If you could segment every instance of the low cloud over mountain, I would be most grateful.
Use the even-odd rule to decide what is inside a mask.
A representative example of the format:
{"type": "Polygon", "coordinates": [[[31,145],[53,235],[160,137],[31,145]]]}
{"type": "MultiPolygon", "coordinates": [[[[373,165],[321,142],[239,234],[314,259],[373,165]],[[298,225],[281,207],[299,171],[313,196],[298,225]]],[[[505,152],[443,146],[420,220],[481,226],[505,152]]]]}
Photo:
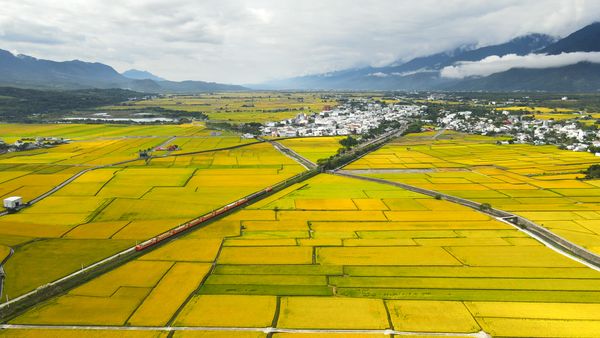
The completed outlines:
{"type": "Polygon", "coordinates": [[[458,79],[474,76],[487,76],[492,74],[506,71],[510,69],[516,68],[537,69],[561,67],[576,64],[581,62],[600,63],[600,52],[574,52],[570,53],[562,53],[557,55],[537,54],[530,54],[523,56],[512,54],[501,56],[490,56],[478,61],[461,61],[451,66],[444,67],[439,74],[443,77],[458,79]]]}

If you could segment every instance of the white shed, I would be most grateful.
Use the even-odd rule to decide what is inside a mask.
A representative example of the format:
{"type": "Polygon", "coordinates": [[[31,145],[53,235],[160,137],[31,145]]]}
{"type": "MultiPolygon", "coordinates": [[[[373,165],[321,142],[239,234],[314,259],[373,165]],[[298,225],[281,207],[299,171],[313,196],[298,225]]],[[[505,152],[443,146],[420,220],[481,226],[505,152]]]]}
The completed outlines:
{"type": "Polygon", "coordinates": [[[13,196],[11,197],[5,198],[3,204],[5,208],[10,209],[14,209],[19,207],[22,203],[22,197],[18,196],[13,196]]]}

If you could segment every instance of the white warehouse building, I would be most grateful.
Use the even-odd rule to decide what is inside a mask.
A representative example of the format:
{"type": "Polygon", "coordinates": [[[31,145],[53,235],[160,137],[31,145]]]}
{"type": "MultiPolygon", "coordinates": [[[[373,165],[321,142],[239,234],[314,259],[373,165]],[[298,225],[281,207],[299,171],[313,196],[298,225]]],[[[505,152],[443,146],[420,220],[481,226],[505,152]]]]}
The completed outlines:
{"type": "Polygon", "coordinates": [[[4,208],[9,209],[15,209],[22,205],[22,197],[18,196],[13,196],[11,197],[5,198],[3,204],[4,208]]]}

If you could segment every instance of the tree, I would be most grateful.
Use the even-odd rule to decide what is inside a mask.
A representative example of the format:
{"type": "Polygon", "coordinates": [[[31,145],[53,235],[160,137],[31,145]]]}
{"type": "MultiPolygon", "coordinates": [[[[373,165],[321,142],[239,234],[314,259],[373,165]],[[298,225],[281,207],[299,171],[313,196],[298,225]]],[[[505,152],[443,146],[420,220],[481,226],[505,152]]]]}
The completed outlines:
{"type": "Polygon", "coordinates": [[[343,147],[347,148],[351,148],[354,146],[358,145],[359,141],[351,136],[347,136],[346,138],[339,141],[339,142],[343,147]]]}
{"type": "Polygon", "coordinates": [[[594,153],[600,153],[600,147],[596,146],[590,146],[588,149],[589,152],[594,153]]]}
{"type": "Polygon", "coordinates": [[[481,205],[480,203],[479,209],[482,211],[490,211],[492,208],[490,204],[488,203],[482,203],[481,205]]]}
{"type": "Polygon", "coordinates": [[[595,164],[593,165],[592,165],[587,169],[582,172],[586,175],[585,178],[588,179],[596,179],[600,178],[600,164],[595,164]]]}

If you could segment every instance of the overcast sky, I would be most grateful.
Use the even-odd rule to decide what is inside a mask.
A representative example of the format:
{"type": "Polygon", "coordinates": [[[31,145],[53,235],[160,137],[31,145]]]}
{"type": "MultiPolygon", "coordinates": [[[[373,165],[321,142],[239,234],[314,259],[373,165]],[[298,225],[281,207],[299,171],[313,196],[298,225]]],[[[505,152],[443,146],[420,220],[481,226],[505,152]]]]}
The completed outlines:
{"type": "Polygon", "coordinates": [[[117,1],[89,0],[74,1],[64,0],[0,0],[0,49],[55,60],[76,59],[106,63],[121,71],[133,68],[149,71],[172,80],[201,80],[231,83],[255,83],[267,80],[367,65],[385,65],[399,59],[404,60],[453,48],[462,44],[488,45],[505,41],[517,36],[533,32],[564,36],[600,18],[600,0],[493,0],[472,1],[462,0],[377,1],[361,0],[276,0],[254,1],[121,0],[117,1]]]}

